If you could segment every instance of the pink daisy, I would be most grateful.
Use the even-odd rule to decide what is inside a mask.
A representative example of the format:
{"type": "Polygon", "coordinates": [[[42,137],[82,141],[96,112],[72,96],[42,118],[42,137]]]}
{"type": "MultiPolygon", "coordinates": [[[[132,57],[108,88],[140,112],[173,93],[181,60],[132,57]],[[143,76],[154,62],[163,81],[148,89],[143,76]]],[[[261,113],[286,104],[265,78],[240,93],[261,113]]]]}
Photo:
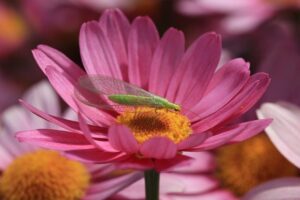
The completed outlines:
{"type": "MultiPolygon", "coordinates": [[[[14,133],[20,130],[36,128],[59,128],[35,116],[19,106],[12,106],[3,112],[1,120],[3,127],[0,136],[0,197],[7,200],[16,199],[24,199],[28,200],[45,199],[52,199],[69,200],[80,199],[93,200],[105,199],[119,191],[128,185],[142,177],[142,173],[125,173],[121,171],[116,171],[116,167],[112,165],[87,165],[70,159],[59,153],[52,151],[40,149],[31,145],[18,143],[14,137],[14,133]]],[[[30,89],[23,97],[27,101],[47,112],[58,115],[61,115],[58,99],[56,95],[47,82],[41,82],[30,89]]],[[[69,109],[63,116],[69,118],[75,116],[69,109]]],[[[56,131],[63,134],[63,130],[56,131]]]]}
{"type": "MultiPolygon", "coordinates": [[[[83,25],[80,32],[80,49],[85,71],[78,66],[64,55],[55,49],[42,45],[33,51],[34,57],[54,88],[65,101],[79,115],[79,122],[68,120],[45,113],[24,102],[23,103],[28,109],[45,119],[65,129],[66,134],[62,134],[52,129],[21,131],[17,136],[20,141],[24,141],[48,148],[63,151],[67,154],[80,160],[95,163],[103,163],[114,162],[125,168],[163,170],[191,159],[180,153],[186,151],[201,151],[214,149],[226,144],[242,141],[255,135],[262,130],[270,123],[269,119],[251,121],[237,124],[232,122],[252,107],[265,91],[271,79],[264,73],[258,73],[250,76],[249,65],[242,59],[231,60],[216,71],[221,52],[221,43],[220,36],[214,33],[208,33],[201,36],[185,51],[184,37],[181,31],[171,28],[160,38],[153,22],[147,17],[138,17],[130,24],[121,11],[117,10],[107,10],[98,21],[88,22],[83,25]],[[78,87],[78,79],[86,74],[91,75],[100,75],[125,81],[161,97],[184,108],[181,112],[148,107],[137,107],[134,112],[121,112],[109,111],[89,106],[79,101],[74,94],[74,89],[78,87]]],[[[97,93],[87,97],[83,92],[81,95],[90,100],[100,98],[97,93]]]]}

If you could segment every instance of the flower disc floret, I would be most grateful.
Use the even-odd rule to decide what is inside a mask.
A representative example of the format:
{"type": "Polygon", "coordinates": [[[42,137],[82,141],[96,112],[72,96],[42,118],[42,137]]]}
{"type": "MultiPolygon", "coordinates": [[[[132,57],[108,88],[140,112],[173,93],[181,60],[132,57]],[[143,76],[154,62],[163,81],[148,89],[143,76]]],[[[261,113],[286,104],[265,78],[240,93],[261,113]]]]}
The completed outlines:
{"type": "Polygon", "coordinates": [[[39,150],[39,151],[34,152],[23,155],[13,161],[4,172],[0,180],[0,193],[1,199],[10,200],[35,200],[39,199],[50,200],[77,200],[83,197],[88,186],[90,177],[85,167],[81,163],[67,159],[56,152],[52,151],[39,150]]]}
{"type": "Polygon", "coordinates": [[[192,131],[190,122],[188,118],[183,115],[179,112],[166,109],[162,108],[138,107],[134,111],[130,110],[126,111],[117,117],[117,122],[120,124],[126,125],[132,132],[134,136],[139,143],[142,143],[152,138],[157,136],[166,137],[171,140],[175,143],[179,143],[185,139],[190,135],[192,131]]]}

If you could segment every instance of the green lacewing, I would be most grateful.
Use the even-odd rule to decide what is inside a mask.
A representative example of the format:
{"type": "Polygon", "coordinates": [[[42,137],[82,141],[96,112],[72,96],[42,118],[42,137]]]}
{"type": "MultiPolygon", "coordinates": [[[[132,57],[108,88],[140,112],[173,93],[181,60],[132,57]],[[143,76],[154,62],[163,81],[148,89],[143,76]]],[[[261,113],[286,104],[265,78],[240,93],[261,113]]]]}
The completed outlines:
{"type": "Polygon", "coordinates": [[[77,96],[80,100],[86,104],[96,107],[102,108],[131,107],[143,106],[147,107],[160,108],[164,108],[176,111],[180,111],[181,107],[178,105],[170,102],[166,99],[162,97],[153,94],[136,86],[118,79],[106,76],[100,75],[86,75],[79,78],[78,82],[80,90],[76,90],[77,96]],[[99,97],[103,96],[107,98],[105,99],[95,101],[94,99],[88,98],[83,94],[82,89],[93,93],[99,95],[99,97]]]}

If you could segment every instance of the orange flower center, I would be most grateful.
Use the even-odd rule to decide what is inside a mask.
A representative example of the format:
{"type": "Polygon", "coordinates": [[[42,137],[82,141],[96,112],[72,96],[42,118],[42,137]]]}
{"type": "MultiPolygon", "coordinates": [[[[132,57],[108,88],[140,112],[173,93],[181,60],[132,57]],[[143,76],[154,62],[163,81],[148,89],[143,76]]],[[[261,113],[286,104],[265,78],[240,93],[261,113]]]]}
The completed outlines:
{"type": "Polygon", "coordinates": [[[117,123],[125,125],[131,130],[134,136],[139,143],[142,143],[149,139],[153,137],[161,136],[162,137],[166,137],[173,141],[174,143],[178,143],[185,139],[190,135],[192,131],[190,127],[191,124],[188,118],[176,111],[171,111],[167,109],[162,108],[158,109],[159,108],[142,107],[138,107],[133,110],[126,111],[117,117],[117,123]]]}
{"type": "Polygon", "coordinates": [[[261,134],[244,142],[224,147],[217,151],[217,159],[218,167],[216,175],[219,178],[222,185],[239,196],[241,196],[254,187],[259,184],[272,179],[289,176],[294,176],[298,175],[298,169],[283,157],[273,145],[269,139],[265,134],[261,134]]]}
{"type": "Polygon", "coordinates": [[[81,163],[67,159],[56,152],[43,150],[41,150],[31,153],[25,154],[14,160],[7,168],[4,172],[0,180],[0,199],[11,200],[36,200],[40,199],[47,200],[77,200],[83,197],[88,186],[90,177],[85,167],[81,163]]]}

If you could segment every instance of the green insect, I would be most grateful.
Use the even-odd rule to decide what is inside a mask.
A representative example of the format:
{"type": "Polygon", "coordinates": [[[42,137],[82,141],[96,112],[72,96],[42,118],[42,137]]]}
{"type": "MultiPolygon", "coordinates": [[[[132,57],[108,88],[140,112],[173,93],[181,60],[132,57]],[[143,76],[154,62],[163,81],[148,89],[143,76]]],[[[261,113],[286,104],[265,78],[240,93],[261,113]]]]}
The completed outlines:
{"type": "Polygon", "coordinates": [[[76,95],[80,100],[86,104],[100,108],[133,107],[141,106],[157,108],[164,108],[176,111],[181,111],[181,106],[170,102],[166,99],[159,96],[155,95],[136,86],[120,80],[105,76],[101,75],[87,75],[79,78],[78,82],[80,90],[76,91],[77,95],[76,95]],[[99,95],[99,98],[103,97],[95,102],[95,99],[87,98],[82,91],[82,89],[93,93],[99,95]]]}

